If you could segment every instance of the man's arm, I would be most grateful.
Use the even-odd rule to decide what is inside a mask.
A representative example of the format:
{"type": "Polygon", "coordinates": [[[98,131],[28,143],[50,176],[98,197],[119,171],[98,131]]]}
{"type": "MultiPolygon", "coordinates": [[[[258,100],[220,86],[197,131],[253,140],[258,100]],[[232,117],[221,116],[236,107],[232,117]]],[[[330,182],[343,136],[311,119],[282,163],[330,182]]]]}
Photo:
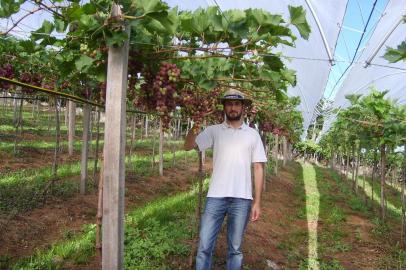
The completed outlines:
{"type": "Polygon", "coordinates": [[[254,168],[254,177],[255,195],[252,207],[251,214],[251,221],[255,221],[259,219],[261,212],[261,196],[263,188],[263,184],[264,180],[263,178],[264,174],[263,169],[264,171],[264,163],[260,162],[255,162],[257,163],[253,163],[254,168]]]}
{"type": "Polygon", "coordinates": [[[188,151],[193,149],[197,148],[197,144],[196,144],[195,140],[197,136],[198,135],[194,132],[194,128],[192,128],[186,136],[184,144],[184,150],[188,151]]]}

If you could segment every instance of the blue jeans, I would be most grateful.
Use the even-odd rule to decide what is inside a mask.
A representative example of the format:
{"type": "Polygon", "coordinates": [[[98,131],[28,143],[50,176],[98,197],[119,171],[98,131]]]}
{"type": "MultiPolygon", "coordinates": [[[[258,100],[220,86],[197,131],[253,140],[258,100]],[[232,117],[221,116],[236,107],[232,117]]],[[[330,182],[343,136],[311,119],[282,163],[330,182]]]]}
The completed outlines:
{"type": "Polygon", "coordinates": [[[237,198],[233,198],[229,197],[221,198],[207,197],[204,213],[202,216],[200,230],[200,241],[196,259],[196,270],[209,270],[211,267],[212,256],[218,234],[221,228],[225,216],[227,215],[227,240],[228,244],[227,263],[227,270],[238,270],[242,268],[243,255],[241,251],[242,239],[250,214],[252,200],[237,198]]]}

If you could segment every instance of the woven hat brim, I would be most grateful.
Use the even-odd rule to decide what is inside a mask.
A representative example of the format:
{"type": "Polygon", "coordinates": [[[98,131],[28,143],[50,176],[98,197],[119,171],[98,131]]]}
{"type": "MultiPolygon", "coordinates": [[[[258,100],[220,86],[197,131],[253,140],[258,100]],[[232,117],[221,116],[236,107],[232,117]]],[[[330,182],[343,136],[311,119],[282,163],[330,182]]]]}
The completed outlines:
{"type": "Polygon", "coordinates": [[[253,102],[249,99],[233,98],[225,98],[221,97],[223,98],[218,98],[218,100],[221,104],[222,103],[227,100],[239,100],[243,102],[246,106],[250,106],[252,103],[253,102]]]}

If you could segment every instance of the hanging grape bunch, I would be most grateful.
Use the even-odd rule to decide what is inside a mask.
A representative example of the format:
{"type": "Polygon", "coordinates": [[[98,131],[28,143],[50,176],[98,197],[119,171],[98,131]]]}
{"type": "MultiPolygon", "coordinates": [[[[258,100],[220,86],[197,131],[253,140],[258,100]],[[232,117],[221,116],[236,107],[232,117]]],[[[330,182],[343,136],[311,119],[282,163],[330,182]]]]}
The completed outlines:
{"type": "MultiPolygon", "coordinates": [[[[6,64],[0,67],[0,76],[3,77],[10,79],[12,79],[14,75],[14,73],[12,65],[8,64],[6,64]]],[[[0,88],[6,90],[11,88],[11,85],[8,83],[1,81],[0,84],[0,88]]]]}
{"type": "Polygon", "coordinates": [[[151,72],[148,71],[144,72],[144,82],[141,86],[140,95],[134,102],[135,106],[141,107],[146,109],[149,111],[154,111],[158,113],[163,122],[164,128],[168,128],[171,117],[171,114],[174,110],[179,100],[179,96],[177,84],[180,76],[180,69],[175,64],[167,63],[162,63],[157,74],[153,77],[151,72]]]}
{"type": "MultiPolygon", "coordinates": [[[[20,75],[20,81],[27,84],[40,87],[42,82],[42,77],[38,73],[24,72],[20,75]]],[[[33,93],[34,91],[32,88],[24,87],[23,86],[22,90],[24,93],[29,94],[33,93]]]]}
{"type": "Polygon", "coordinates": [[[272,122],[268,121],[261,121],[259,125],[260,130],[262,130],[264,132],[268,133],[273,132],[274,128],[274,124],[272,122]]]}
{"type": "Polygon", "coordinates": [[[195,128],[194,132],[197,132],[204,119],[211,120],[215,122],[221,117],[221,113],[216,109],[217,101],[220,92],[220,88],[216,88],[209,92],[204,90],[198,89],[194,89],[188,88],[183,91],[182,95],[181,104],[186,115],[190,116],[194,123],[195,128]]]}
{"type": "Polygon", "coordinates": [[[272,131],[273,134],[276,135],[282,135],[283,134],[283,130],[282,129],[278,127],[274,127],[272,131]]]}

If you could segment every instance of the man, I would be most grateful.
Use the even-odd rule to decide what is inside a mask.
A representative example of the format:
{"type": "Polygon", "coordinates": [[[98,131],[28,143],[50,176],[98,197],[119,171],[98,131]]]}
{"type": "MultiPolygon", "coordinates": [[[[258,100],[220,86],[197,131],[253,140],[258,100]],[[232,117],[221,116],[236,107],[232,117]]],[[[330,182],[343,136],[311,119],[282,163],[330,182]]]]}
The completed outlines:
{"type": "Polygon", "coordinates": [[[260,136],[256,130],[249,127],[243,123],[244,108],[252,102],[239,91],[230,88],[225,94],[223,98],[219,99],[223,103],[226,120],[221,124],[209,126],[198,135],[194,134],[193,130],[186,136],[184,148],[190,150],[198,147],[202,151],[209,148],[213,148],[213,171],[209,188],[204,212],[202,216],[200,231],[200,241],[196,259],[196,270],[203,270],[210,269],[212,256],[216,240],[225,216],[227,215],[227,240],[228,244],[227,263],[227,270],[234,270],[241,269],[243,256],[241,250],[243,235],[251,212],[251,221],[258,221],[260,214],[260,202],[263,183],[263,163],[267,161],[260,136]],[[252,191],[251,170],[252,164],[254,171],[255,197],[253,201],[252,191]]]}

